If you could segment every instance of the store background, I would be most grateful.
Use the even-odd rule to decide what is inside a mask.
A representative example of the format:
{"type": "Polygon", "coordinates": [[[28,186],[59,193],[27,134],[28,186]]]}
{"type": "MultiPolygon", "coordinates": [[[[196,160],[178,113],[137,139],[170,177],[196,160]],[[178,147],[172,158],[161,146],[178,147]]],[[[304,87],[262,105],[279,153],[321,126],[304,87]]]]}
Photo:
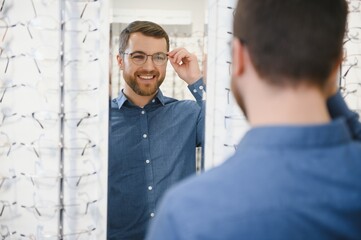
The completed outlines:
{"type": "MultiPolygon", "coordinates": [[[[196,54],[207,83],[205,166],[207,170],[220,164],[233,153],[240,139],[249,127],[230,92],[230,85],[232,22],[236,0],[169,1],[163,0],[150,1],[140,0],[127,1],[107,0],[88,1],[84,0],[8,0],[0,2],[0,53],[0,233],[2,238],[49,239],[58,239],[61,233],[65,239],[106,239],[106,215],[108,111],[109,98],[115,98],[122,88],[122,77],[115,60],[118,49],[118,38],[121,28],[135,19],[154,21],[164,26],[171,38],[171,48],[184,47],[196,54]]],[[[361,0],[349,0],[350,12],[344,46],[344,60],[340,70],[339,81],[342,93],[350,107],[360,113],[361,105],[361,23],[361,0]]],[[[168,64],[167,77],[161,88],[165,95],[181,99],[193,99],[185,83],[180,80],[168,64]]]]}
{"type": "Polygon", "coordinates": [[[109,7],[107,1],[41,0],[7,0],[0,2],[0,161],[0,229],[1,239],[105,239],[106,233],[107,173],[108,103],[109,89],[108,82],[109,28],[108,17],[109,7]]]}

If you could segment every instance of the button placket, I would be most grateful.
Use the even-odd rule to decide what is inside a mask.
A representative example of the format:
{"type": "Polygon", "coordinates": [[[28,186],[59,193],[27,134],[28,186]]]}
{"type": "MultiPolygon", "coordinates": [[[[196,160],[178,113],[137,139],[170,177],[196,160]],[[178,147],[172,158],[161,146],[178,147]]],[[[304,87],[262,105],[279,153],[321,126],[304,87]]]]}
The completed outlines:
{"type": "Polygon", "coordinates": [[[143,157],[145,171],[146,175],[145,187],[147,192],[147,201],[149,206],[148,211],[149,211],[148,215],[150,218],[154,217],[155,201],[154,181],[153,168],[151,164],[151,156],[149,142],[149,136],[150,132],[148,120],[147,116],[148,114],[146,109],[145,108],[141,108],[138,113],[141,123],[141,135],[143,148],[144,158],[143,157]]]}

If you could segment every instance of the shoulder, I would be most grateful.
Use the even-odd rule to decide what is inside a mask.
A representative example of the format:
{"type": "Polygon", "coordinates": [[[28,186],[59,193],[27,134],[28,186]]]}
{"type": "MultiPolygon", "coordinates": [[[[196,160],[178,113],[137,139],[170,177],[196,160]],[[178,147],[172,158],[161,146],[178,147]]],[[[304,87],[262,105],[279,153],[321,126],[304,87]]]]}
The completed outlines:
{"type": "MultiPolygon", "coordinates": [[[[172,229],[180,239],[197,239],[196,236],[203,235],[206,239],[216,233],[215,225],[221,229],[226,225],[234,230],[237,229],[229,226],[230,221],[235,222],[240,213],[235,205],[231,205],[235,199],[232,195],[235,191],[238,195],[238,191],[234,188],[237,184],[237,179],[231,179],[230,175],[234,175],[234,173],[229,173],[230,168],[225,164],[210,170],[199,176],[193,176],[186,179],[172,187],[165,195],[160,205],[158,219],[159,222],[167,222],[167,226],[172,229]],[[177,230],[182,229],[182,231],[177,230]]],[[[237,204],[241,204],[237,199],[237,204]]],[[[214,238],[218,240],[223,238],[214,238]]]]}
{"type": "Polygon", "coordinates": [[[222,204],[217,199],[223,198],[225,193],[229,191],[234,185],[234,181],[237,180],[232,178],[236,171],[232,172],[232,168],[230,168],[226,162],[222,165],[214,168],[200,175],[194,175],[186,179],[175,185],[167,192],[164,198],[164,203],[165,201],[169,212],[175,211],[181,217],[188,218],[188,214],[203,216],[211,209],[223,208],[222,204]],[[179,213],[179,209],[185,210],[180,214],[179,213]]]}
{"type": "Polygon", "coordinates": [[[168,97],[164,97],[164,104],[167,105],[174,105],[178,107],[191,107],[196,109],[199,108],[199,107],[196,101],[192,100],[178,100],[174,98],[168,97]]]}

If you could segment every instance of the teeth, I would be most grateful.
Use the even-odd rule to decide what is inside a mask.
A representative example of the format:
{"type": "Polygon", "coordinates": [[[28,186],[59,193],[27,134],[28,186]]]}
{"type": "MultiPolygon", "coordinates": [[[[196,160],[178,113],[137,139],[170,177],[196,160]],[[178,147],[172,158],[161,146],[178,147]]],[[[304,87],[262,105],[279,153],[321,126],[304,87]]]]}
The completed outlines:
{"type": "Polygon", "coordinates": [[[140,75],[139,77],[143,79],[147,79],[148,80],[153,78],[155,76],[151,75],[152,76],[146,75],[140,75]]]}

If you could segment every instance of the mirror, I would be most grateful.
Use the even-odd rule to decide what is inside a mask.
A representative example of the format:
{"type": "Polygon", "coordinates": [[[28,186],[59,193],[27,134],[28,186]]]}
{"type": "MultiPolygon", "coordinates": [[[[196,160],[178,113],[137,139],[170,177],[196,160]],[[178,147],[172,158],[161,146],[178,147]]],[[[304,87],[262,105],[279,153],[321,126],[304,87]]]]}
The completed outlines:
{"type": "MultiPolygon", "coordinates": [[[[143,239],[149,221],[157,214],[156,207],[164,192],[175,183],[200,169],[202,155],[199,140],[204,141],[204,105],[201,97],[197,104],[193,95],[197,90],[203,93],[204,85],[197,85],[191,92],[186,82],[179,78],[169,61],[166,68],[164,81],[160,88],[163,96],[180,100],[193,100],[194,102],[183,109],[174,111],[160,100],[158,93],[151,101],[156,104],[164,104],[164,109],[163,113],[151,114],[157,111],[152,106],[146,105],[142,108],[135,106],[120,105],[116,99],[122,93],[125,83],[117,61],[120,32],[131,22],[138,20],[150,21],[161,25],[167,33],[169,37],[170,50],[181,47],[196,55],[201,72],[205,69],[205,61],[207,41],[206,20],[208,0],[196,1],[192,0],[176,1],[158,0],[150,1],[144,0],[122,1],[113,0],[111,5],[110,42],[110,71],[109,75],[110,89],[109,151],[108,206],[108,239],[143,239]],[[168,139],[159,145],[159,140],[154,143],[154,139],[168,139]],[[203,128],[200,132],[199,122],[203,122],[203,128]],[[157,125],[156,131],[152,133],[151,128],[157,125]],[[178,126],[184,126],[188,129],[183,129],[178,126]],[[197,109],[196,115],[192,109],[197,109]],[[124,106],[129,108],[126,112],[124,106]],[[169,112],[164,115],[164,110],[169,112]],[[130,120],[134,124],[129,124],[130,120]]],[[[145,54],[154,54],[151,50],[145,54]]],[[[167,99],[168,103],[173,100],[167,99]]]]}
{"type": "MultiPolygon", "coordinates": [[[[111,11],[112,17],[110,29],[111,68],[110,72],[111,94],[112,99],[118,95],[124,84],[121,72],[116,61],[116,55],[118,54],[119,42],[119,35],[121,31],[129,23],[136,20],[143,20],[155,22],[162,26],[169,36],[170,40],[170,50],[179,47],[184,47],[191,52],[196,54],[202,71],[204,67],[205,52],[207,44],[206,17],[207,0],[197,1],[188,0],[184,1],[168,1],[164,0],[148,1],[144,0],[124,1],[119,1],[113,0],[111,11]]],[[[194,99],[187,88],[187,86],[182,80],[178,78],[171,65],[168,63],[166,75],[166,78],[161,87],[161,89],[164,95],[178,99],[194,99]]]]}

